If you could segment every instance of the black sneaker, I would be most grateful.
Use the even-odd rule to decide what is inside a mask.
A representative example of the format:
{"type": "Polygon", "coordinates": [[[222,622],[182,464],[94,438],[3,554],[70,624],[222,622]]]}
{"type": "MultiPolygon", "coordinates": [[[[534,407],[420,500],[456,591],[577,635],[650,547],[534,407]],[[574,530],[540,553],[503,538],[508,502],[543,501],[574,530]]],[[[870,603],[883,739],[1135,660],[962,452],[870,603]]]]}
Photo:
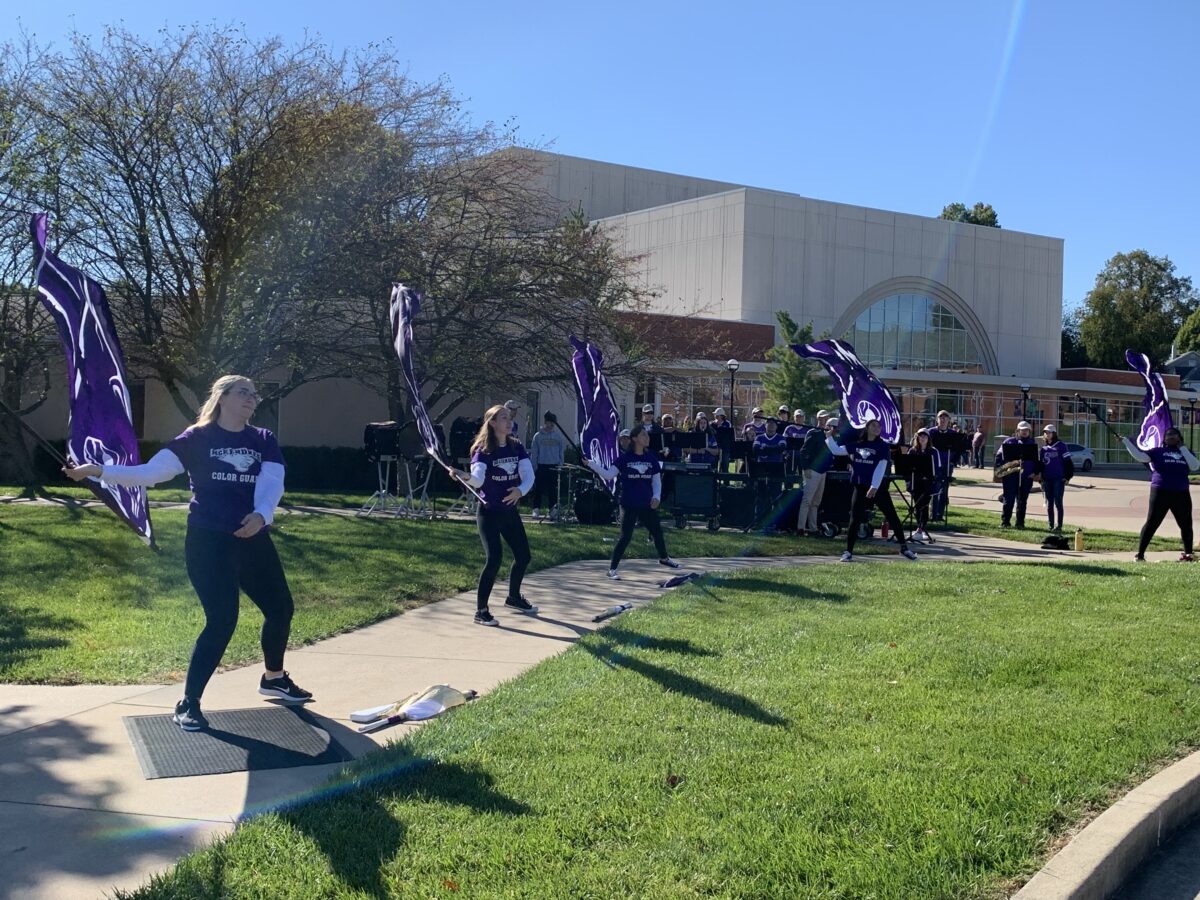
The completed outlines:
{"type": "Polygon", "coordinates": [[[312,693],[302,689],[291,680],[286,670],[280,678],[268,679],[264,674],[260,681],[259,694],[285,700],[291,702],[303,702],[312,698],[312,693]]]}
{"type": "Polygon", "coordinates": [[[527,615],[535,615],[538,611],[538,607],[529,603],[522,595],[515,598],[510,597],[505,600],[505,606],[515,609],[527,615]]]}
{"type": "Polygon", "coordinates": [[[657,560],[659,564],[672,569],[678,569],[682,568],[681,564],[674,560],[668,557],[657,560]]]}
{"type": "Polygon", "coordinates": [[[199,731],[208,728],[208,722],[201,711],[199,700],[183,697],[176,705],[173,720],[183,731],[199,731]]]}
{"type": "Polygon", "coordinates": [[[474,618],[474,623],[480,625],[494,627],[499,625],[498,620],[493,617],[488,609],[484,608],[476,611],[474,618]]]}

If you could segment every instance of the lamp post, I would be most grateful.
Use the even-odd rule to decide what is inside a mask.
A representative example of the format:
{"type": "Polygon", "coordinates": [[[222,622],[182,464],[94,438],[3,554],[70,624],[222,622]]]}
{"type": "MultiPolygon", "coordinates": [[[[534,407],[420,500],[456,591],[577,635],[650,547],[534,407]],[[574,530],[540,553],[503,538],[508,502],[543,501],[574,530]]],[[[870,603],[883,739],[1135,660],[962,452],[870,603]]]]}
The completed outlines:
{"type": "Polygon", "coordinates": [[[729,359],[725,365],[730,374],[729,409],[729,420],[731,424],[735,424],[734,411],[734,402],[735,380],[736,373],[740,367],[739,361],[735,359],[729,359]]]}
{"type": "Polygon", "coordinates": [[[1020,388],[1023,395],[1022,408],[1022,419],[1027,421],[1028,415],[1028,400],[1031,387],[1028,383],[1021,383],[1020,388]]]}
{"type": "Polygon", "coordinates": [[[1191,393],[1188,397],[1188,401],[1190,406],[1189,425],[1189,448],[1195,445],[1195,441],[1194,433],[1195,427],[1195,405],[1198,399],[1196,393],[1191,393]]]}

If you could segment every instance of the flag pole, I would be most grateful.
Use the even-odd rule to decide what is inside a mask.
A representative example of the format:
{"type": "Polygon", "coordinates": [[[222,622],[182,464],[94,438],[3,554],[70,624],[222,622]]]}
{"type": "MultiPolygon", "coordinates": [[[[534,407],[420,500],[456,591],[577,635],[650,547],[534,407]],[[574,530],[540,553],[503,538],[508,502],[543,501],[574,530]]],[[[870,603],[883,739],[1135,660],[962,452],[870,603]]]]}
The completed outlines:
{"type": "Polygon", "coordinates": [[[43,437],[18,414],[0,399],[0,409],[9,414],[17,423],[26,432],[54,459],[61,465],[67,467],[71,465],[58,449],[43,437]]]}

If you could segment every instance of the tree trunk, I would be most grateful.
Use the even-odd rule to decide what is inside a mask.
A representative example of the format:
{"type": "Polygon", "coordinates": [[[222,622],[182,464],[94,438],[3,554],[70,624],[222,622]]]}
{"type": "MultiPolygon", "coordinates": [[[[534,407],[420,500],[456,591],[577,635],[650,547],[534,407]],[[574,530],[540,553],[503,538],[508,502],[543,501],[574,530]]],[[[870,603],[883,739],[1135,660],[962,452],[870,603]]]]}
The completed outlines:
{"type": "Polygon", "coordinates": [[[33,463],[33,459],[22,428],[7,412],[0,411],[0,482],[23,485],[39,483],[33,463]]]}

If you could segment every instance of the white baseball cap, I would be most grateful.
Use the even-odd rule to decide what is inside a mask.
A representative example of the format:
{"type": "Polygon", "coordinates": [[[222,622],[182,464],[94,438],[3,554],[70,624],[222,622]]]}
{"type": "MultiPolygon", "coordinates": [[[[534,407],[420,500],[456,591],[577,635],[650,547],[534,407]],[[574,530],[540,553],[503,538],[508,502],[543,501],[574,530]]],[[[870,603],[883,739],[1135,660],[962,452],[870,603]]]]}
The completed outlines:
{"type": "Polygon", "coordinates": [[[1032,430],[1032,427],[1029,422],[1023,420],[1018,423],[1016,427],[1018,430],[1023,429],[1032,430]]]}
{"type": "Polygon", "coordinates": [[[829,417],[830,413],[825,409],[821,409],[816,413],[817,417],[829,417]]]}
{"type": "Polygon", "coordinates": [[[713,412],[713,416],[725,416],[726,414],[724,409],[718,406],[713,412]]]}
{"type": "Polygon", "coordinates": [[[641,409],[642,413],[654,413],[654,408],[652,404],[644,404],[641,409]]]}
{"type": "Polygon", "coordinates": [[[1056,425],[1052,423],[1048,423],[1048,424],[1044,426],[1043,431],[1046,432],[1046,431],[1053,432],[1057,434],[1057,429],[1056,425]]]}

